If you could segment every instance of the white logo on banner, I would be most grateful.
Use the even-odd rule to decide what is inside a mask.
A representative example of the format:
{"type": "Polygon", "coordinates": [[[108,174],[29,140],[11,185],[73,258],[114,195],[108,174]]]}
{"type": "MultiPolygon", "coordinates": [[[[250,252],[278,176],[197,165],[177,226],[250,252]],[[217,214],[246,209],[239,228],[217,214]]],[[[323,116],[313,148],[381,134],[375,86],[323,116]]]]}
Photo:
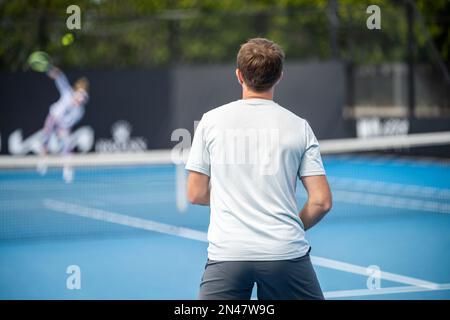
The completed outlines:
{"type": "Polygon", "coordinates": [[[130,124],[126,121],[121,120],[114,123],[111,128],[112,139],[99,139],[94,149],[98,152],[106,153],[119,152],[137,152],[147,150],[147,145],[144,137],[131,137],[132,128],[130,124]]]}
{"type": "Polygon", "coordinates": [[[363,119],[358,119],[356,128],[357,130],[357,137],[362,138],[381,136],[389,136],[404,135],[408,134],[409,130],[409,123],[408,119],[391,119],[369,118],[361,118],[363,119]]]}
{"type": "MultiPolygon", "coordinates": [[[[27,138],[23,139],[22,130],[18,129],[10,134],[8,141],[8,149],[10,154],[17,155],[23,155],[30,152],[38,154],[41,148],[43,131],[40,130],[31,135],[27,138]]],[[[71,149],[77,148],[81,152],[85,153],[92,149],[94,142],[94,132],[92,128],[87,126],[85,126],[76,130],[69,136],[71,149]]],[[[49,142],[49,153],[56,153],[60,151],[60,143],[58,142],[58,138],[53,135],[49,142]]]]}

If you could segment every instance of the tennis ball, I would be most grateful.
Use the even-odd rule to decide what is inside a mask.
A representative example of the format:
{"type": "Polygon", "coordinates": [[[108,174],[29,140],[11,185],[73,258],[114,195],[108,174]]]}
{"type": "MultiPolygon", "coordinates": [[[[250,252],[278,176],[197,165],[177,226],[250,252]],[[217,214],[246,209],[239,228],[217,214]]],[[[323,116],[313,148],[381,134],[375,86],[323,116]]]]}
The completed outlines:
{"type": "Polygon", "coordinates": [[[74,40],[74,37],[72,33],[67,33],[61,38],[61,42],[63,46],[67,46],[71,44],[74,40]]]}

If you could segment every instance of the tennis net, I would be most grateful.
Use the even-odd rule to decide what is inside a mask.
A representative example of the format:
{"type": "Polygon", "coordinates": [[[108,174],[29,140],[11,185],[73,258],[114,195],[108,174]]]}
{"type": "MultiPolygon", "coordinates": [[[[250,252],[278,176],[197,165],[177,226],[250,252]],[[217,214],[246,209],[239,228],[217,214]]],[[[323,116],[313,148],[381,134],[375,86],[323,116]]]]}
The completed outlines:
{"type": "MultiPolygon", "coordinates": [[[[0,156],[0,240],[37,239],[55,238],[62,239],[108,236],[164,236],[175,234],[198,240],[204,240],[209,220],[208,207],[188,206],[185,191],[186,178],[183,166],[174,164],[170,150],[155,150],[141,153],[119,154],[78,154],[70,157],[50,156],[46,159],[47,172],[44,176],[35,171],[41,158],[34,156],[0,156]],[[66,184],[62,178],[62,168],[68,165],[74,168],[74,181],[66,184]]],[[[334,206],[324,221],[331,223],[341,218],[394,217],[401,215],[450,214],[450,132],[404,135],[400,136],[358,139],[326,140],[320,142],[325,166],[333,194],[334,206]]],[[[298,190],[299,208],[306,199],[306,194],[299,185],[298,190]]]]}

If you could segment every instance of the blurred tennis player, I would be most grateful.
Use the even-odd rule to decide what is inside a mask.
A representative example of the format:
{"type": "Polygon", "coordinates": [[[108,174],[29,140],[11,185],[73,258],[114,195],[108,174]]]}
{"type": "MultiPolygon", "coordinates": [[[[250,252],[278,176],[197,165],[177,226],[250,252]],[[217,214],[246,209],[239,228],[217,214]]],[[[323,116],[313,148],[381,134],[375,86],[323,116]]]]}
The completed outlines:
{"type": "MultiPolygon", "coordinates": [[[[80,121],[84,114],[84,107],[88,101],[88,92],[89,84],[87,78],[83,77],[77,80],[72,87],[69,83],[66,77],[62,71],[56,67],[51,66],[47,73],[48,76],[55,81],[56,86],[60,94],[60,99],[50,106],[49,113],[46,118],[43,130],[41,152],[41,156],[48,155],[50,138],[54,135],[57,137],[59,144],[59,149],[58,153],[62,155],[69,155],[72,150],[70,135],[72,127],[80,121]]],[[[65,164],[63,170],[63,178],[65,182],[70,183],[73,179],[73,169],[69,164],[65,164]]],[[[46,174],[47,167],[44,161],[38,164],[37,170],[42,174],[46,174]]]]}
{"type": "Polygon", "coordinates": [[[284,53],[278,45],[266,39],[255,38],[242,45],[237,56],[236,76],[242,87],[242,99],[230,103],[205,113],[197,127],[186,166],[189,171],[187,192],[189,201],[194,204],[209,205],[211,213],[208,234],[208,258],[200,286],[199,299],[250,299],[253,286],[257,284],[257,295],[259,299],[324,299],[323,295],[309,256],[310,246],[305,237],[305,231],[318,223],[331,208],[332,199],[321,158],[318,142],[308,122],[292,113],[273,101],[274,87],[282,77],[284,53]],[[295,194],[298,176],[308,194],[308,198],[302,209],[298,211],[295,194]]]}

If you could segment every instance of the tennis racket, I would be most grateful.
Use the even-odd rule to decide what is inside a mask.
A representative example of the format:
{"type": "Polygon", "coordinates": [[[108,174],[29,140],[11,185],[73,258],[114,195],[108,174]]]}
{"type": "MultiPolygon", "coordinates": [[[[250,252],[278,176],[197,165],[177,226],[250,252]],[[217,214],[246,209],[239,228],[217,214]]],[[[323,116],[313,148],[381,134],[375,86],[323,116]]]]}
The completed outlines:
{"type": "Polygon", "coordinates": [[[32,53],[31,53],[27,60],[27,62],[31,69],[37,72],[47,72],[50,68],[52,64],[51,65],[51,60],[50,56],[46,53],[42,51],[36,51],[32,53]]]}

